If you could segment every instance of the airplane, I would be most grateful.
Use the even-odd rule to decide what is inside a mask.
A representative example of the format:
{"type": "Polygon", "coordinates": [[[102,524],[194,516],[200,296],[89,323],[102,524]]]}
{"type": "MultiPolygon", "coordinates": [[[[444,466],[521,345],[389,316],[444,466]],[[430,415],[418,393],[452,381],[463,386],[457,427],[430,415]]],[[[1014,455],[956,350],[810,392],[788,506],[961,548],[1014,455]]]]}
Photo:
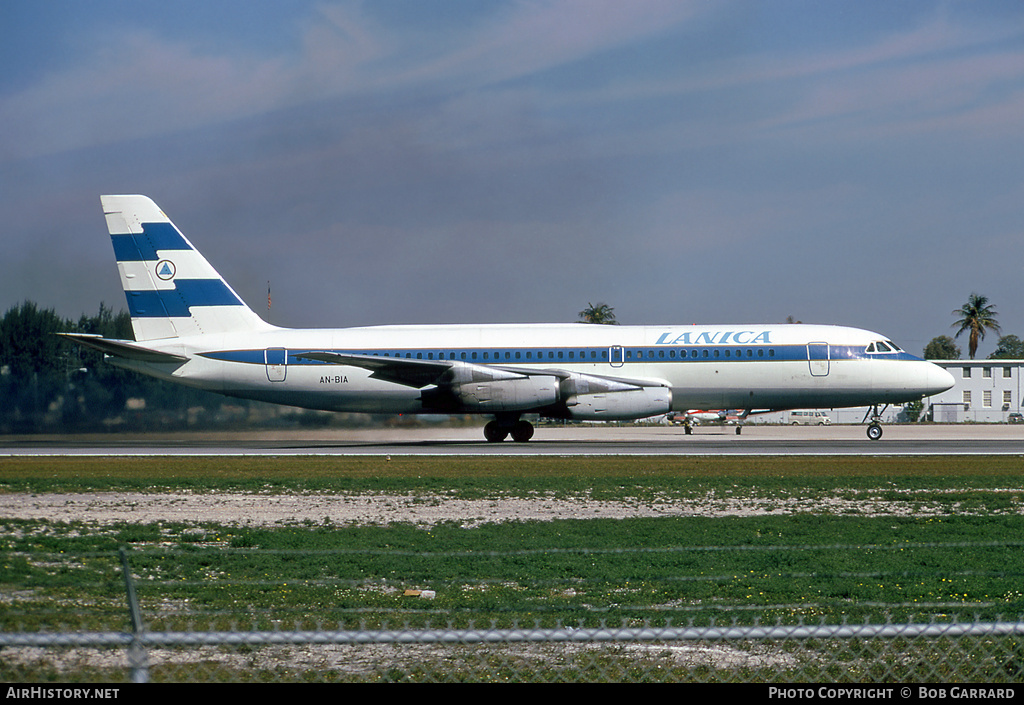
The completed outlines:
{"type": "Polygon", "coordinates": [[[683,425],[687,434],[690,434],[694,425],[700,425],[706,423],[719,424],[737,420],[738,416],[734,414],[730,417],[728,410],[723,409],[717,410],[690,409],[683,411],[670,411],[666,418],[672,425],[683,425]]]}
{"type": "Polygon", "coordinates": [[[720,422],[724,422],[728,420],[728,414],[727,410],[703,410],[693,409],[687,411],[685,415],[686,419],[698,423],[706,423],[710,422],[715,423],[720,422]]]}
{"type": "Polygon", "coordinates": [[[801,324],[765,325],[603,325],[587,324],[389,325],[335,329],[291,329],[271,325],[254,312],[150,198],[142,195],[104,195],[101,200],[131,318],[135,340],[109,339],[90,334],[64,333],[65,338],[104,353],[108,363],[154,377],[230,396],[318,410],[402,414],[470,413],[494,417],[483,427],[486,441],[529,441],[535,430],[524,414],[571,420],[635,420],[690,409],[736,409],[744,413],[799,408],[871,407],[868,437],[875,441],[883,435],[877,405],[912,401],[950,389],[955,381],[945,369],[906,353],[881,334],[849,327],[801,324]]]}

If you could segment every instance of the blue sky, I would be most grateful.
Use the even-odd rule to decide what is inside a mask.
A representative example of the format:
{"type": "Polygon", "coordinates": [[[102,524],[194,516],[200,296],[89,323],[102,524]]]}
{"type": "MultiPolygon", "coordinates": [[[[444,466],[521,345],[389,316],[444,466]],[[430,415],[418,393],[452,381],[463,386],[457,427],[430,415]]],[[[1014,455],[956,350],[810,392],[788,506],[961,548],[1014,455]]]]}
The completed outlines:
{"type": "MultiPolygon", "coordinates": [[[[1024,7],[1020,2],[545,0],[498,2],[450,0],[152,2],[9,0],[0,11],[0,310],[29,299],[71,317],[124,303],[98,199],[103,193],[143,193],[152,197],[254,308],[277,325],[337,327],[381,323],[570,322],[588,302],[608,302],[622,323],[773,323],[787,320],[853,325],[881,332],[918,354],[931,337],[952,333],[953,311],[975,290],[995,303],[1004,332],[1024,336],[1024,7]],[[267,281],[273,288],[273,310],[266,311],[267,281]]],[[[997,339],[990,334],[978,353],[987,356],[997,339]]]]}

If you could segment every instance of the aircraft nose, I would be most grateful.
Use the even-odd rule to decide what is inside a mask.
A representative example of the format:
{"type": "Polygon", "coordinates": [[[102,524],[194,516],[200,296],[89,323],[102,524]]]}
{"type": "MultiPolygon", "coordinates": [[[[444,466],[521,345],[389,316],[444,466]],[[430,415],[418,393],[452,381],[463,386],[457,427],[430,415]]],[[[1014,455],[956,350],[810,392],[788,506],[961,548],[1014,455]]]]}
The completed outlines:
{"type": "Polygon", "coordinates": [[[929,367],[925,372],[925,387],[924,396],[929,396],[943,392],[953,387],[955,383],[953,375],[947,370],[933,363],[926,363],[929,367]]]}

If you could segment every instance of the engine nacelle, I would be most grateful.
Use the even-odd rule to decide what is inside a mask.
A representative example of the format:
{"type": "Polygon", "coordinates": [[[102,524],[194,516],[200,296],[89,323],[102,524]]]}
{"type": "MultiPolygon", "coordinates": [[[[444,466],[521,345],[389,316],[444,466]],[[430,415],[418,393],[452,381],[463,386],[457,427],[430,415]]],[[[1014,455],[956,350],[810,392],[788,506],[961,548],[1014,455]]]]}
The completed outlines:
{"type": "Polygon", "coordinates": [[[531,376],[522,378],[464,383],[453,387],[451,391],[466,411],[486,413],[487,412],[520,411],[548,406],[558,401],[558,382],[554,376],[531,376]]]}
{"type": "Polygon", "coordinates": [[[570,418],[582,420],[633,420],[667,413],[671,406],[671,389],[664,387],[646,387],[627,391],[590,394],[579,394],[569,398],[566,402],[570,418]]]}

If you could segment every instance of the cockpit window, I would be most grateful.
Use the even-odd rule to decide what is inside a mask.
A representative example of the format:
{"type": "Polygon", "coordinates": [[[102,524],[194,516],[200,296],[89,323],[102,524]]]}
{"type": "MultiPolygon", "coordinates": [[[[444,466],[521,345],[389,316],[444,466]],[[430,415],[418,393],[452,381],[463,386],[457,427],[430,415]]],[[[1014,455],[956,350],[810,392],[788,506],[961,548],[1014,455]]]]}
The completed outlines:
{"type": "Polygon", "coordinates": [[[902,351],[898,346],[890,341],[876,341],[869,344],[866,348],[866,353],[897,353],[902,351]]]}

